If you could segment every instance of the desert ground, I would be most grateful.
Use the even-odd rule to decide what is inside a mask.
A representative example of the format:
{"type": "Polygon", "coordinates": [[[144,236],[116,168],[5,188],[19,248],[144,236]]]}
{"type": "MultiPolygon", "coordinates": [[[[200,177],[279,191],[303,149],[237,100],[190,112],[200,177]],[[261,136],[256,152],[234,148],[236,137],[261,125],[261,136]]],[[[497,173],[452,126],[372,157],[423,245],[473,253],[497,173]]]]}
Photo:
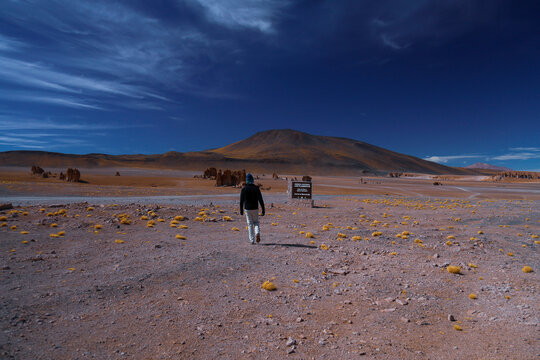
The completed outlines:
{"type": "Polygon", "coordinates": [[[0,211],[0,249],[2,269],[0,287],[0,358],[11,359],[353,359],[540,359],[539,291],[540,247],[540,183],[495,183],[479,178],[457,178],[439,179],[443,186],[433,186],[433,178],[422,176],[398,179],[318,176],[313,178],[315,208],[289,203],[285,193],[287,182],[259,174],[267,207],[261,222],[262,242],[256,246],[249,243],[244,218],[238,214],[238,188],[216,188],[211,180],[194,179],[195,172],[120,169],[120,178],[107,170],[82,170],[83,184],[72,184],[53,179],[36,179],[20,168],[0,168],[0,203],[12,203],[14,208],[0,211]],[[261,288],[267,280],[275,286],[275,291],[261,288]]]}

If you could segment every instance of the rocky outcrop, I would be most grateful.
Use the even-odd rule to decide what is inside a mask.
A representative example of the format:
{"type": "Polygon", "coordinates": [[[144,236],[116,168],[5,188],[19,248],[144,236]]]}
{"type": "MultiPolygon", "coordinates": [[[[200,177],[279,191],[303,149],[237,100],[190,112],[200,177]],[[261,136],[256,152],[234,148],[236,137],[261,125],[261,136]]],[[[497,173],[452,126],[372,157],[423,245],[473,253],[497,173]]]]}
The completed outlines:
{"type": "Polygon", "coordinates": [[[217,175],[217,170],[215,167],[211,167],[209,168],[208,168],[204,171],[203,176],[204,179],[212,179],[212,180],[216,179],[217,175]]]}
{"type": "Polygon", "coordinates": [[[59,180],[64,180],[66,179],[66,175],[62,172],[60,172],[59,176],[59,180]]]}
{"type": "Polygon", "coordinates": [[[236,171],[232,171],[229,169],[223,170],[223,173],[221,169],[216,172],[216,186],[239,186],[246,182],[246,170],[236,171]]]}
{"type": "Polygon", "coordinates": [[[278,180],[279,178],[279,177],[277,173],[273,173],[272,176],[273,180],[278,180]]]}
{"type": "Polygon", "coordinates": [[[80,175],[81,175],[79,170],[75,168],[68,168],[67,171],[67,181],[70,182],[79,182],[80,180],[80,175]]]}
{"type": "Polygon", "coordinates": [[[390,172],[389,174],[388,172],[388,177],[394,178],[398,178],[402,176],[403,174],[404,173],[396,172],[390,172]]]}
{"type": "Polygon", "coordinates": [[[33,175],[40,175],[44,173],[44,170],[40,167],[36,165],[35,165],[31,167],[31,171],[33,175]]]}
{"type": "Polygon", "coordinates": [[[312,180],[313,179],[309,176],[305,175],[302,177],[302,181],[306,181],[311,182],[312,180]]]}
{"type": "Polygon", "coordinates": [[[120,176],[120,173],[117,171],[115,174],[115,176],[120,176]]]}
{"type": "Polygon", "coordinates": [[[493,176],[493,180],[514,179],[535,180],[540,179],[540,173],[538,172],[515,171],[514,171],[506,171],[493,176]]]}

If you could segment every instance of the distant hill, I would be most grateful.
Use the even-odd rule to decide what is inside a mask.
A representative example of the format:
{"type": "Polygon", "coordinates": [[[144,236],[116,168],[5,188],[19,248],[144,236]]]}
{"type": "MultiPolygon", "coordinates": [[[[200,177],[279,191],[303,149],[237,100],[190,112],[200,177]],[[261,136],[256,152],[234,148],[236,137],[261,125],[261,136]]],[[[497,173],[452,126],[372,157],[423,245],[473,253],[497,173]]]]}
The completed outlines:
{"type": "Polygon", "coordinates": [[[465,167],[465,168],[470,169],[482,169],[487,170],[506,171],[513,171],[512,169],[505,167],[498,166],[485,163],[477,163],[470,165],[465,167]]]}
{"type": "Polygon", "coordinates": [[[434,174],[479,174],[482,170],[449,167],[412,156],[399,153],[352,139],[313,135],[293,130],[271,130],[258,133],[248,138],[220,148],[203,151],[182,153],[177,152],[149,155],[118,155],[96,154],[77,155],[37,151],[16,151],[0,152],[0,166],[27,166],[38,165],[44,168],[51,167],[63,168],[72,167],[86,168],[91,167],[139,167],[202,170],[211,166],[234,169],[246,168],[254,172],[273,172],[321,174],[357,174],[364,172],[379,174],[390,172],[410,172],[434,174]]]}

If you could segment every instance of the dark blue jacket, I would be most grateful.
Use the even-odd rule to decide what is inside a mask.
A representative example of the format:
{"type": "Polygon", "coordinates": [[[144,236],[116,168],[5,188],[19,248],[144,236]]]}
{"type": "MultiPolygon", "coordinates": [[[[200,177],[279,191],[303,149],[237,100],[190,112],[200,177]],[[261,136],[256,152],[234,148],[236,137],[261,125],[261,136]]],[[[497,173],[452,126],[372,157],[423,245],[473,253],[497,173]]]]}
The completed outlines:
{"type": "Polygon", "coordinates": [[[265,213],[265,208],[264,203],[261,192],[258,186],[251,184],[246,184],[241,191],[240,200],[240,214],[243,215],[244,209],[249,210],[253,210],[258,209],[258,204],[260,203],[262,211],[262,215],[266,214],[265,213]]]}

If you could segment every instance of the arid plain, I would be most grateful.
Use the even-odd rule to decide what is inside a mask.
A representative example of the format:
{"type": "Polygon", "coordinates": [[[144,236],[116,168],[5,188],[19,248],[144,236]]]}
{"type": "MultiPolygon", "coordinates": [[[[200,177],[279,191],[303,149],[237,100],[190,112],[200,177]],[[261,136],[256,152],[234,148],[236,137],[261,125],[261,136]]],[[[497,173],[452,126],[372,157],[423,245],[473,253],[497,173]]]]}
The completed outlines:
{"type": "Polygon", "coordinates": [[[1,293],[0,357],[10,359],[190,359],[194,358],[271,359],[373,358],[378,359],[534,359],[540,356],[539,300],[540,184],[536,182],[493,182],[482,176],[419,176],[402,178],[343,176],[314,176],[313,181],[315,208],[300,207],[287,201],[287,181],[258,173],[267,205],[266,217],[261,218],[262,244],[249,245],[244,218],[238,214],[238,188],[216,188],[213,181],[194,178],[197,172],[147,169],[81,169],[83,183],[72,184],[53,179],[39,179],[28,174],[28,168],[3,168],[0,172],[0,203],[11,202],[15,208],[0,211],[1,293]],[[260,287],[266,280],[276,285],[273,292],[260,287]]]}

